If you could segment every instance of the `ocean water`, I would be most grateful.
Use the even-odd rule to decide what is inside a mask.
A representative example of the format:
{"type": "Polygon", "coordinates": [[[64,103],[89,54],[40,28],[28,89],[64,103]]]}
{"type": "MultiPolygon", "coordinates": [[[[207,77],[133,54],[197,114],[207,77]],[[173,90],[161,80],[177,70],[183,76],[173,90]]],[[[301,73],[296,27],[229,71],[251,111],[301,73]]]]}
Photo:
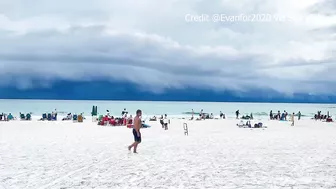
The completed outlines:
{"type": "Polygon", "coordinates": [[[112,115],[117,116],[121,115],[121,112],[125,107],[129,113],[134,115],[137,109],[141,109],[146,117],[147,116],[167,114],[171,117],[190,117],[190,113],[193,108],[196,113],[203,109],[205,113],[212,113],[216,116],[218,116],[221,110],[227,117],[235,117],[235,111],[240,110],[241,115],[253,113],[254,117],[268,117],[270,110],[273,110],[274,113],[278,111],[282,112],[285,110],[290,113],[301,111],[302,115],[306,117],[312,117],[318,111],[322,111],[322,114],[326,114],[329,110],[331,116],[336,116],[336,104],[302,104],[294,103],[296,104],[284,103],[239,103],[217,102],[163,102],[141,101],[80,101],[58,100],[0,100],[0,112],[11,113],[18,116],[20,112],[25,113],[32,112],[34,116],[39,116],[45,113],[51,112],[56,109],[60,115],[70,113],[84,113],[85,116],[90,116],[93,105],[98,106],[98,114],[105,114],[106,110],[110,111],[112,115]]]}

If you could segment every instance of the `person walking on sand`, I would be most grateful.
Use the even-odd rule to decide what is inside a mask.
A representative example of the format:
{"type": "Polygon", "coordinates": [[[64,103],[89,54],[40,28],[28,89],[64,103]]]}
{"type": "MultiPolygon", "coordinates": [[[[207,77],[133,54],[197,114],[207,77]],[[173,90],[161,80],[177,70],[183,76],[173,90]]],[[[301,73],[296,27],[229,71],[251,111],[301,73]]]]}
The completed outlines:
{"type": "Polygon", "coordinates": [[[128,145],[128,150],[131,150],[133,147],[133,153],[137,153],[137,150],[138,144],[142,143],[141,142],[141,136],[140,129],[142,124],[141,122],[141,118],[142,112],[139,108],[136,112],[136,115],[134,119],[134,127],[132,132],[133,132],[134,139],[134,143],[129,146],[128,145]]]}
{"type": "Polygon", "coordinates": [[[294,118],[295,114],[294,112],[291,116],[291,120],[292,122],[291,126],[294,126],[294,118]]]}

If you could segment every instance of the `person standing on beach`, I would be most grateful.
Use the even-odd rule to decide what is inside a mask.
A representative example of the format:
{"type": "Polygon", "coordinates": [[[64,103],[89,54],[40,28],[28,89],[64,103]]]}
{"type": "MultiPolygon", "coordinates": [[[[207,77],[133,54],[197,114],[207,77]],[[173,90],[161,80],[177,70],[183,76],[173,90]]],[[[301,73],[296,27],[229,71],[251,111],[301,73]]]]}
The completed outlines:
{"type": "Polygon", "coordinates": [[[134,119],[134,127],[132,132],[133,132],[134,139],[134,143],[129,146],[128,145],[128,150],[131,150],[133,147],[133,153],[137,153],[137,150],[138,144],[142,143],[141,142],[141,136],[140,129],[142,124],[141,122],[141,118],[142,112],[139,108],[136,112],[136,115],[134,119]]]}
{"type": "Polygon", "coordinates": [[[294,126],[294,119],[295,113],[293,112],[292,116],[291,114],[291,119],[292,123],[291,126],[294,126]]]}
{"type": "Polygon", "coordinates": [[[278,111],[277,118],[277,120],[280,120],[281,116],[279,115],[281,115],[280,111],[278,111]]]}
{"type": "Polygon", "coordinates": [[[202,108],[199,115],[201,120],[204,119],[204,115],[203,110],[202,108]]]}
{"type": "Polygon", "coordinates": [[[240,114],[238,109],[236,112],[236,119],[239,119],[239,114],[240,114]]]}
{"type": "Polygon", "coordinates": [[[124,117],[125,117],[125,113],[127,116],[128,113],[125,107],[124,109],[121,113],[121,116],[124,117]]]}
{"type": "Polygon", "coordinates": [[[163,129],[164,127],[164,125],[163,118],[164,120],[163,115],[161,115],[160,119],[160,123],[162,127],[163,129]]]}
{"type": "Polygon", "coordinates": [[[302,119],[301,118],[301,112],[299,110],[298,115],[298,120],[302,119]]]}
{"type": "Polygon", "coordinates": [[[163,121],[164,123],[164,129],[167,130],[168,130],[168,127],[169,121],[167,117],[167,115],[166,113],[163,121]]]}
{"type": "Polygon", "coordinates": [[[284,110],[284,120],[287,121],[287,120],[288,112],[287,114],[286,110],[284,110]]]}

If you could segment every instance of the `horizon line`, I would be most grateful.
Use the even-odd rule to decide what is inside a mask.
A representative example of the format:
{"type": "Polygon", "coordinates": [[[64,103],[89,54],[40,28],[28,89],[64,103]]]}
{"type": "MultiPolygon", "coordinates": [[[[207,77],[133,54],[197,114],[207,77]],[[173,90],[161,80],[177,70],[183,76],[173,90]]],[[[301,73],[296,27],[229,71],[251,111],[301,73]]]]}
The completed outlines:
{"type": "Polygon", "coordinates": [[[46,99],[26,98],[0,98],[1,101],[8,100],[12,100],[29,101],[27,100],[34,101],[82,101],[100,101],[104,102],[108,101],[117,102],[168,102],[187,103],[245,103],[256,104],[260,103],[267,104],[336,104],[336,101],[335,103],[329,102],[277,102],[257,101],[194,101],[174,100],[130,100],[110,99],[46,99]]]}

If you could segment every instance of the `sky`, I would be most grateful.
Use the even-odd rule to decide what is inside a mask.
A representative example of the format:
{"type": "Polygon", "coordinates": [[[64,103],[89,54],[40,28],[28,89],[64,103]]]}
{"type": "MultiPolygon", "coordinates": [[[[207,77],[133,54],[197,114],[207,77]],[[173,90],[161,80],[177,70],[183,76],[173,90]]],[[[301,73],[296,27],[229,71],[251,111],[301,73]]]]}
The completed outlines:
{"type": "Polygon", "coordinates": [[[336,1],[306,0],[211,0],[167,0],[163,1],[151,0],[74,0],[70,1],[60,0],[56,1],[46,0],[0,0],[0,87],[11,86],[21,90],[52,87],[58,81],[80,82],[111,81],[127,82],[144,87],[154,93],[163,93],[167,90],[182,89],[190,87],[218,91],[228,90],[237,91],[247,91],[253,89],[273,90],[286,95],[295,93],[336,95],[336,70],[336,1]],[[202,16],[209,19],[195,20],[202,16]]]}

